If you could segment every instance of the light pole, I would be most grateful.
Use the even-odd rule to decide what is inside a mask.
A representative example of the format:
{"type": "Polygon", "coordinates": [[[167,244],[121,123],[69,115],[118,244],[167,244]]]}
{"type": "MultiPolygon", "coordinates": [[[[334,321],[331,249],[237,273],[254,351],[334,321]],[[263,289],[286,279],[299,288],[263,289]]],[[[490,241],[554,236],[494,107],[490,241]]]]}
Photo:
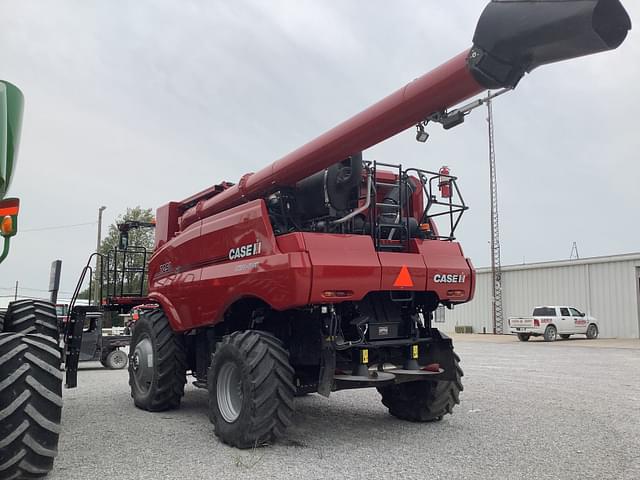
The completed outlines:
{"type": "MultiPolygon", "coordinates": [[[[98,219],[97,240],[96,253],[98,253],[100,249],[101,239],[102,221],[102,217],[103,211],[108,207],[104,206],[101,206],[98,211],[98,219]]],[[[99,298],[99,294],[100,296],[98,285],[97,285],[99,277],[99,271],[100,259],[99,255],[96,255],[95,280],[95,294],[96,304],[99,304],[101,299],[99,298]]]]}

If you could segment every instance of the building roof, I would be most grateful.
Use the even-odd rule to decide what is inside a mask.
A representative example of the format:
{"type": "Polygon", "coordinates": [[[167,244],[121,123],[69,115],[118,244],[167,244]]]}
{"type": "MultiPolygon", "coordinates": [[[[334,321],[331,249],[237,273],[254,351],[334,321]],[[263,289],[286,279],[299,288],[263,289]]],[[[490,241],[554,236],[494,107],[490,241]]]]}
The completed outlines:
{"type": "MultiPolygon", "coordinates": [[[[501,271],[510,271],[547,268],[562,267],[580,265],[603,263],[608,263],[626,261],[640,261],[640,252],[632,253],[605,256],[589,257],[571,260],[550,261],[531,263],[525,263],[518,265],[506,265],[501,267],[501,271]]],[[[476,269],[477,273],[484,273],[491,272],[491,267],[482,267],[476,269]]]]}

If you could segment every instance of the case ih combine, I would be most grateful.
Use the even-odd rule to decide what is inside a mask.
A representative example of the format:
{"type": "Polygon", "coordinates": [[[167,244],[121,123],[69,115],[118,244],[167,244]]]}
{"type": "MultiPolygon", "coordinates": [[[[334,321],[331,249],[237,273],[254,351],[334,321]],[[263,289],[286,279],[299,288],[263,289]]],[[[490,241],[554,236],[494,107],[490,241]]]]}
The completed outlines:
{"type": "Polygon", "coordinates": [[[432,315],[438,305],[453,306],[473,299],[475,272],[453,235],[465,207],[454,177],[442,172],[362,159],[362,151],[410,127],[417,126],[420,138],[427,122],[440,122],[446,130],[462,122],[468,109],[448,109],[487,89],[513,89],[524,75],[541,65],[618,47],[631,27],[629,18],[618,0],[586,1],[493,1],[482,12],[471,48],[257,173],[244,175],[237,184],[221,183],[179,202],[171,202],[157,209],[156,249],[149,265],[149,297],[159,308],[143,314],[133,329],[129,368],[132,399],[138,407],[154,412],[179,407],[188,371],[195,377],[195,385],[209,389],[210,417],[220,440],[242,449],[270,442],[281,436],[292,421],[294,395],[315,392],[325,395],[340,389],[376,387],[391,415],[411,421],[438,421],[459,402],[462,372],[450,339],[431,326],[432,315]]]}
{"type": "MultiPolygon", "coordinates": [[[[450,339],[431,326],[432,315],[438,305],[453,306],[473,299],[474,269],[453,236],[465,207],[454,176],[441,171],[363,160],[362,151],[414,125],[421,140],[426,122],[439,122],[447,129],[461,123],[469,108],[450,109],[487,89],[513,89],[526,73],[538,66],[619,47],[632,25],[619,0],[583,0],[579,1],[493,1],[484,9],[473,40],[473,47],[262,170],[243,176],[237,184],[223,182],[179,202],[171,202],[157,209],[156,246],[149,265],[149,297],[158,307],[143,314],[133,329],[129,369],[132,400],[142,409],[158,411],[179,407],[188,373],[195,377],[195,385],[209,390],[211,421],[220,440],[243,449],[278,439],[292,421],[294,395],[315,392],[325,395],[340,389],[376,387],[392,415],[411,421],[441,420],[459,401],[462,373],[450,339]]],[[[73,350],[78,348],[82,331],[76,328],[68,333],[68,386],[76,386],[73,350]]],[[[72,312],[71,328],[79,322],[72,312]]]]}

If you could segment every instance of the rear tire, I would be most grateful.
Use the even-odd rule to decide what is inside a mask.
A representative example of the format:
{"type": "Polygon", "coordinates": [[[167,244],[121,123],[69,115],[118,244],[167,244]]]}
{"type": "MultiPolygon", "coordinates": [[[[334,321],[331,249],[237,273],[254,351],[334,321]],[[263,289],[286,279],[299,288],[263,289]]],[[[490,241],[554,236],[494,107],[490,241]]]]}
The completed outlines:
{"type": "Polygon", "coordinates": [[[115,349],[108,353],[108,354],[105,358],[103,365],[109,369],[124,369],[128,364],[128,358],[125,352],[119,349],[115,349]]]}
{"type": "Polygon", "coordinates": [[[238,448],[252,448],[273,442],[283,436],[286,429],[292,422],[295,389],[293,383],[294,371],[289,362],[288,353],[277,338],[265,332],[250,331],[236,332],[223,338],[223,345],[215,352],[208,376],[209,406],[209,416],[215,428],[216,435],[225,443],[238,448]]]}
{"type": "Polygon", "coordinates": [[[388,409],[390,414],[398,418],[414,422],[424,422],[439,421],[447,414],[451,414],[455,405],[460,403],[459,398],[460,392],[464,390],[460,379],[464,374],[459,365],[460,359],[453,351],[456,377],[456,381],[419,381],[377,388],[382,397],[382,402],[388,409]]]}
{"type": "Polygon", "coordinates": [[[525,342],[529,340],[531,335],[527,333],[518,333],[517,336],[520,342],[525,342]]]}
{"type": "Polygon", "coordinates": [[[556,327],[552,325],[548,325],[545,330],[544,335],[544,341],[548,342],[552,342],[556,340],[557,336],[557,331],[556,327]]]}
{"type": "Polygon", "coordinates": [[[589,339],[595,339],[597,338],[599,333],[598,328],[595,324],[590,324],[587,329],[586,334],[586,338],[589,339]]]}
{"type": "Polygon", "coordinates": [[[570,338],[571,336],[571,334],[560,334],[560,337],[565,340],[570,338]]]}
{"type": "Polygon", "coordinates": [[[56,314],[55,305],[49,302],[38,300],[26,299],[15,301],[10,303],[5,317],[4,327],[3,331],[27,334],[44,334],[58,341],[58,320],[56,314]]]}
{"type": "Polygon", "coordinates": [[[173,332],[165,315],[159,308],[143,314],[134,327],[130,349],[129,376],[129,382],[131,389],[131,395],[137,407],[149,411],[162,411],[179,407],[181,399],[184,394],[187,364],[183,337],[173,332]]]}
{"type": "Polygon", "coordinates": [[[56,341],[49,336],[40,334],[1,333],[0,338],[0,426],[0,478],[6,479],[21,478],[39,478],[45,476],[52,469],[57,450],[61,419],[62,401],[62,373],[60,369],[60,352],[56,341]]]}

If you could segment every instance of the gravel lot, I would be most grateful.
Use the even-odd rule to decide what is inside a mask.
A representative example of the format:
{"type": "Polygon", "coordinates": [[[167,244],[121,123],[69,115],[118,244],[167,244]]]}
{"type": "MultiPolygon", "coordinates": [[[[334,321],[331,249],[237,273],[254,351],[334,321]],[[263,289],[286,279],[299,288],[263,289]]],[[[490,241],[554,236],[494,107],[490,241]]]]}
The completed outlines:
{"type": "Polygon", "coordinates": [[[180,410],[155,414],[137,410],[130,399],[127,371],[108,371],[95,364],[85,364],[79,374],[79,388],[65,391],[63,428],[59,456],[50,479],[124,478],[137,479],[316,478],[525,479],[640,479],[640,342],[627,344],[626,348],[611,348],[612,342],[577,340],[549,344],[536,341],[521,344],[512,337],[496,340],[458,337],[455,342],[465,373],[462,403],[440,423],[414,424],[389,417],[375,390],[337,392],[328,399],[315,395],[297,399],[295,423],[285,440],[271,447],[243,452],[218,443],[207,417],[207,392],[189,386],[180,410]]]}

